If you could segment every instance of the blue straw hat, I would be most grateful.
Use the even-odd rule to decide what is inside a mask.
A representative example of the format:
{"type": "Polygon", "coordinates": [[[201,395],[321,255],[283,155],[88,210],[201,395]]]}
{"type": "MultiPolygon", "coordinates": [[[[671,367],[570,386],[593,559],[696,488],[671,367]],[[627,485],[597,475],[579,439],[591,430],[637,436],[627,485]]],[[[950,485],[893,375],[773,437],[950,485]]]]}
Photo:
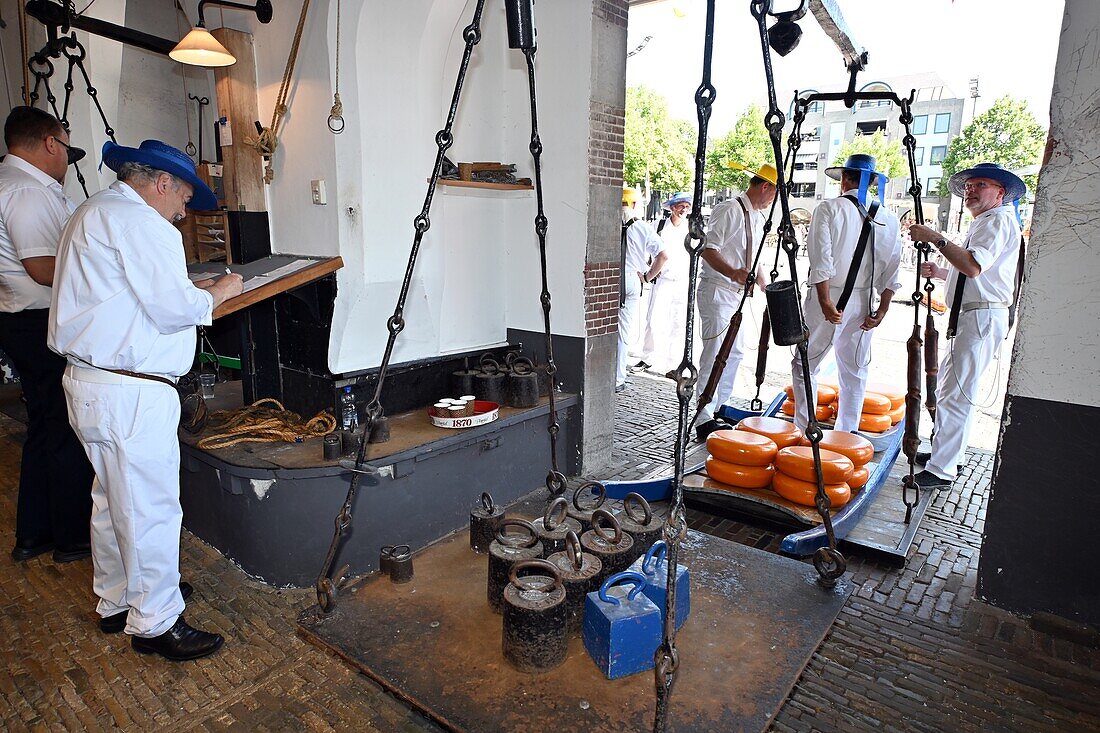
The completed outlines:
{"type": "Polygon", "coordinates": [[[213,192],[198,176],[192,159],[180,150],[157,140],[144,140],[137,149],[120,145],[108,140],[102,148],[102,164],[117,172],[124,163],[132,162],[146,165],[171,174],[190,184],[193,188],[193,196],[186,208],[201,211],[212,211],[218,208],[217,200],[213,192]]]}
{"type": "Polygon", "coordinates": [[[827,168],[825,172],[828,177],[839,181],[844,170],[851,171],[860,174],[860,182],[857,197],[861,204],[866,205],[866,196],[872,177],[876,177],[878,185],[878,195],[880,202],[885,195],[886,183],[889,178],[875,169],[876,161],[873,156],[865,154],[852,154],[843,166],[835,166],[827,168]]]}
{"type": "Polygon", "coordinates": [[[995,181],[1004,187],[1005,193],[1002,201],[1006,204],[1019,200],[1026,192],[1026,186],[1020,177],[996,163],[978,163],[972,167],[955,173],[949,180],[948,187],[951,193],[965,199],[964,184],[972,178],[987,178],[995,181]]]}
{"type": "Polygon", "coordinates": [[[688,192],[677,192],[667,201],[663,205],[664,208],[670,208],[675,205],[681,203],[692,203],[693,199],[692,193],[688,192]]]}

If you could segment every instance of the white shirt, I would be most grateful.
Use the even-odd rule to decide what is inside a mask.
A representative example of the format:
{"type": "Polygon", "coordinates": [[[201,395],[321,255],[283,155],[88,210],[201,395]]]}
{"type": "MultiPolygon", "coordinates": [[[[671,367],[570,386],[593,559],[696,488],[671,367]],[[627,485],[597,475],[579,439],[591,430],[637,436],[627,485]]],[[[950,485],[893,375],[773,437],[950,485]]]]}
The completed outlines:
{"type": "Polygon", "coordinates": [[[76,208],[74,203],[65,195],[61,184],[33,165],[9,152],[0,164],[0,312],[11,312],[49,308],[51,293],[49,286],[40,285],[31,278],[22,264],[22,260],[35,257],[55,256],[61,232],[69,216],[76,208]]]}
{"type": "Polygon", "coordinates": [[[673,225],[671,219],[667,219],[660,233],[661,238],[664,244],[664,250],[668,256],[660,274],[661,281],[668,282],[686,280],[688,276],[690,257],[685,247],[685,240],[689,232],[689,225],[686,217],[681,217],[679,225],[673,225]]]}
{"type": "Polygon", "coordinates": [[[213,297],[188,280],[181,233],[125,183],[118,182],[92,196],[75,211],[60,237],[49,324],[48,345],[73,363],[172,377],[185,375],[193,363],[196,345],[196,325],[212,323],[213,297]]]}
{"type": "MultiPolygon", "coordinates": [[[[810,266],[807,285],[828,281],[831,288],[844,288],[863,225],[863,218],[850,196],[842,196],[821,202],[814,210],[807,239],[807,247],[810,266]]],[[[874,233],[874,258],[870,257],[870,242],[864,256],[853,289],[866,289],[872,286],[880,293],[888,289],[896,293],[902,288],[899,276],[902,243],[899,234],[898,217],[881,205],[875,216],[874,233]],[[872,264],[874,277],[872,284],[872,264]]]]}
{"type": "Polygon", "coordinates": [[[643,220],[639,219],[627,229],[626,253],[624,265],[625,271],[628,277],[637,272],[644,274],[650,270],[650,261],[665,249],[665,244],[652,227],[643,220]]]}
{"type": "MultiPolygon", "coordinates": [[[[762,213],[754,208],[746,193],[742,193],[738,197],[721,202],[715,205],[709,218],[705,249],[715,249],[736,269],[750,269],[755,250],[759,247],[762,236],[764,217],[762,213]],[[746,224],[743,210],[738,200],[742,202],[749,214],[749,225],[751,244],[746,243],[746,224]]],[[[726,287],[740,290],[741,286],[711,267],[705,260],[701,260],[700,277],[726,287]]]]}
{"type": "MultiPolygon", "coordinates": [[[[1019,224],[1016,218],[1014,208],[1009,204],[989,210],[975,218],[971,225],[963,246],[969,250],[981,268],[981,273],[975,278],[967,278],[962,303],[983,302],[998,302],[1010,304],[1013,298],[1021,235],[1019,224]]],[[[946,304],[951,306],[959,273],[955,267],[951,266],[945,288],[946,304]]]]}

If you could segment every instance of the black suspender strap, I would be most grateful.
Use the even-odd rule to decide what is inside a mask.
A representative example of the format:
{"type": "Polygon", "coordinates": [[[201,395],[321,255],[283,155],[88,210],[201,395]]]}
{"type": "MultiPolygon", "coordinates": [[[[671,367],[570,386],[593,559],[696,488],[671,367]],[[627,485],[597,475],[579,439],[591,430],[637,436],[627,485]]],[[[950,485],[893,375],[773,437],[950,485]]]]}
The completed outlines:
{"type": "Polygon", "coordinates": [[[857,200],[849,196],[842,196],[857,207],[863,219],[863,224],[852,261],[850,265],[841,295],[837,302],[836,307],[837,311],[843,311],[849,300],[857,280],[866,249],[870,244],[872,261],[874,256],[874,243],[873,220],[878,211],[879,205],[877,201],[872,203],[869,211],[864,209],[863,205],[857,200]]]}
{"type": "MultiPolygon", "coordinates": [[[[748,210],[743,201],[738,197],[736,200],[743,212],[743,227],[745,232],[746,248],[746,269],[751,268],[753,261],[753,251],[751,229],[751,221],[748,210]]],[[[745,290],[745,297],[752,297],[755,288],[747,287],[745,290]]]]}
{"type": "Polygon", "coordinates": [[[627,234],[628,230],[638,219],[635,217],[623,223],[621,231],[620,272],[619,284],[620,300],[620,306],[625,305],[626,266],[627,240],[627,234]]]}
{"type": "Polygon", "coordinates": [[[946,333],[946,338],[951,339],[956,336],[959,317],[960,315],[967,276],[959,271],[952,299],[949,321],[946,333]]]}
{"type": "Polygon", "coordinates": [[[1019,298],[1022,285],[1024,265],[1025,263],[1025,241],[1023,235],[1021,235],[1017,266],[1015,275],[1013,296],[1009,310],[1008,323],[1008,328],[1011,329],[1014,325],[1019,298]]]}

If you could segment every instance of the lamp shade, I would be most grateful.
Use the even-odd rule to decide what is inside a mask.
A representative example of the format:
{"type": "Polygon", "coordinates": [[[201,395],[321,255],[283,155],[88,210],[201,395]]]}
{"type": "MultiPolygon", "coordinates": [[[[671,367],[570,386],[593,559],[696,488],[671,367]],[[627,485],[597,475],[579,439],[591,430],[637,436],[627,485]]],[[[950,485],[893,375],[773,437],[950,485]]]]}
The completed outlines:
{"type": "Polygon", "coordinates": [[[196,25],[169,53],[170,58],[184,64],[208,67],[219,67],[231,65],[236,62],[236,58],[203,27],[196,25]]]}

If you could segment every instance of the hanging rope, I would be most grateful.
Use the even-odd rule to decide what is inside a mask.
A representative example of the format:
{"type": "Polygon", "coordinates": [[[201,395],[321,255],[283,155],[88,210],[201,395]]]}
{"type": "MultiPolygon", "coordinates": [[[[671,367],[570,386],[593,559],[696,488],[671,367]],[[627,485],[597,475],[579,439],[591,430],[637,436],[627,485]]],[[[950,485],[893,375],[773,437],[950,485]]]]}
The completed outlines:
{"type": "Polygon", "coordinates": [[[30,71],[29,67],[30,59],[30,53],[28,37],[27,17],[25,3],[20,2],[18,15],[21,55],[20,57],[21,61],[25,61],[23,71],[23,80],[22,97],[24,105],[30,105],[30,71]]]}
{"type": "Polygon", "coordinates": [[[298,443],[307,438],[322,436],[335,430],[336,418],[324,410],[306,422],[297,414],[287,410],[277,399],[265,398],[236,410],[218,411],[211,414],[208,426],[216,431],[202,438],[197,444],[200,449],[215,450],[243,443],[262,443],[277,442],[298,443]]]}
{"type": "Polygon", "coordinates": [[[343,116],[343,108],[339,90],[340,56],[341,12],[341,0],[337,0],[336,5],[337,10],[336,29],[335,72],[335,88],[333,102],[327,122],[328,128],[335,134],[339,134],[344,130],[345,124],[343,116]]]}
{"type": "Polygon", "coordinates": [[[274,154],[278,146],[278,138],[279,130],[288,108],[286,103],[303,33],[304,26],[311,0],[303,0],[303,5],[278,94],[273,109],[272,121],[268,127],[262,128],[258,136],[245,136],[244,143],[262,155],[266,161],[264,180],[270,185],[274,177],[273,162],[274,154]]]}

